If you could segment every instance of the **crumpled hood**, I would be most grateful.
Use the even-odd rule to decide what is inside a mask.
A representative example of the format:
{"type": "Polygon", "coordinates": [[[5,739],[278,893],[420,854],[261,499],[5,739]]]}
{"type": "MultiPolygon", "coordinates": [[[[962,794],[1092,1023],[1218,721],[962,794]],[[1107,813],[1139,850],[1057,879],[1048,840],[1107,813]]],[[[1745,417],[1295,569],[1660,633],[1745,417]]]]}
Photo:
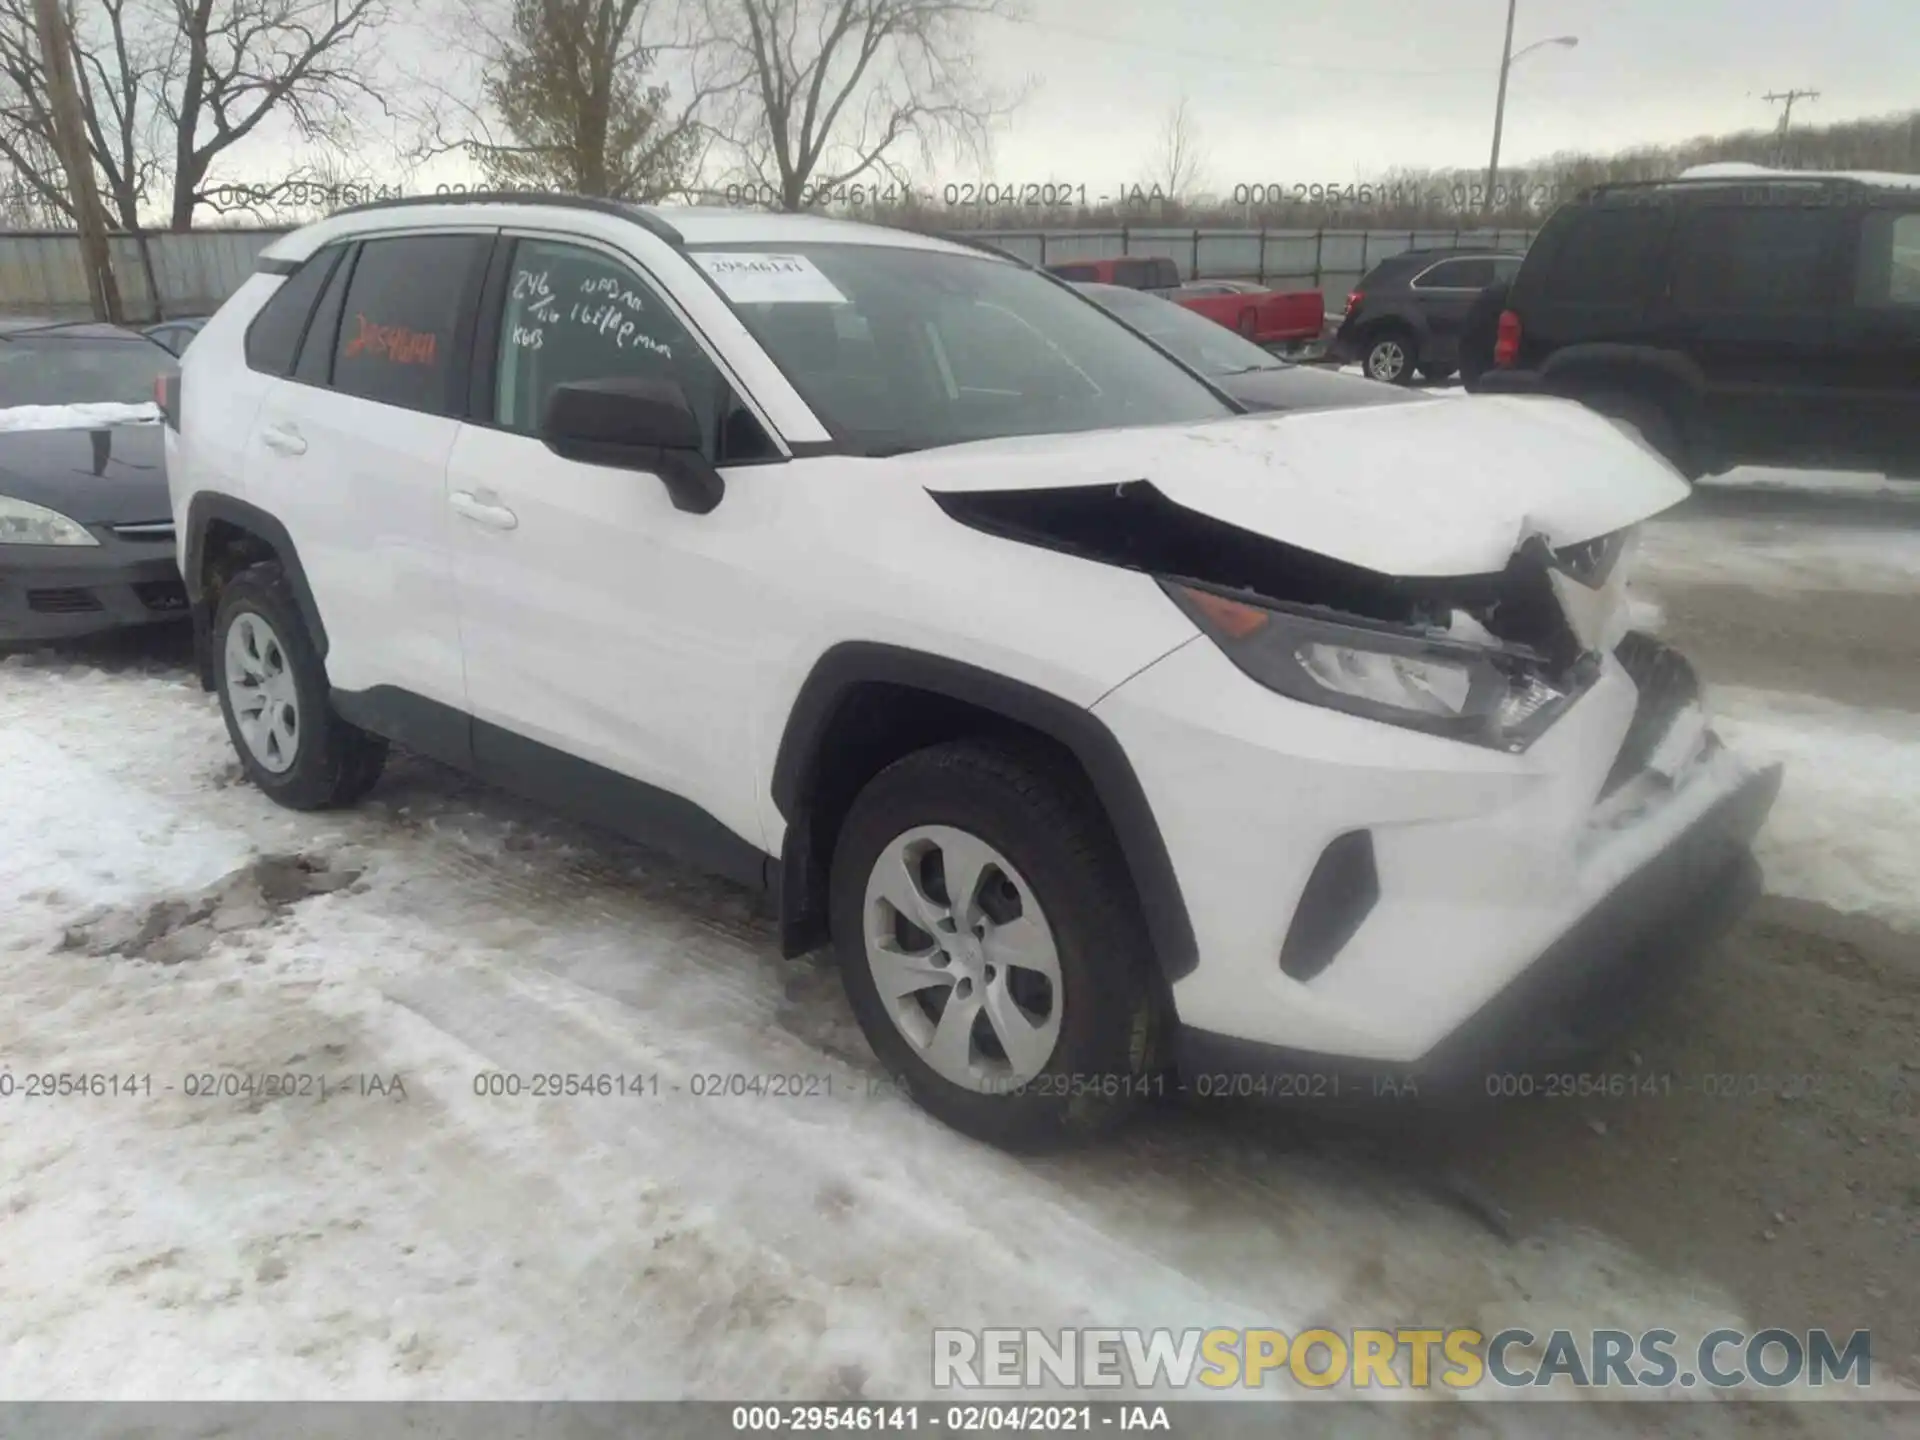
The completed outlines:
{"type": "Polygon", "coordinates": [[[1270,416],[1256,415],[1200,424],[993,440],[898,457],[918,481],[932,492],[1036,490],[1149,481],[1171,501],[1228,524],[1382,574],[1402,577],[1480,575],[1501,570],[1526,534],[1540,531],[1554,549],[1606,535],[1669,508],[1689,495],[1688,485],[1670,466],[1607,420],[1571,401],[1534,397],[1477,396],[1398,405],[1270,416]]]}

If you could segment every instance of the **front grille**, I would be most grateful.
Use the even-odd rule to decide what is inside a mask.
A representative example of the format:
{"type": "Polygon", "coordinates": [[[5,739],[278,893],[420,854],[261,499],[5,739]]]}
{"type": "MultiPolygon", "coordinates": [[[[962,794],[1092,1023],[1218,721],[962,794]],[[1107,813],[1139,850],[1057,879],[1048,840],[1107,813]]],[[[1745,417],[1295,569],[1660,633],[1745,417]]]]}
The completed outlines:
{"type": "Polygon", "coordinates": [[[27,605],[30,610],[40,613],[59,614],[99,611],[103,608],[100,599],[91,590],[80,587],[32,589],[27,591],[27,605]]]}
{"type": "Polygon", "coordinates": [[[177,579],[160,581],[134,582],[131,587],[141,602],[149,611],[164,612],[185,611],[189,602],[183,583],[177,579]]]}
{"type": "Polygon", "coordinates": [[[1616,760],[1600,793],[1603,799],[1645,769],[1647,763],[1677,714],[1688,704],[1700,698],[1700,687],[1696,671],[1680,652],[1643,632],[1631,631],[1614,651],[1639,690],[1636,708],[1616,760]]]}
{"type": "Polygon", "coordinates": [[[175,537],[175,528],[170,520],[109,525],[109,529],[120,538],[136,542],[172,542],[175,537]]]}

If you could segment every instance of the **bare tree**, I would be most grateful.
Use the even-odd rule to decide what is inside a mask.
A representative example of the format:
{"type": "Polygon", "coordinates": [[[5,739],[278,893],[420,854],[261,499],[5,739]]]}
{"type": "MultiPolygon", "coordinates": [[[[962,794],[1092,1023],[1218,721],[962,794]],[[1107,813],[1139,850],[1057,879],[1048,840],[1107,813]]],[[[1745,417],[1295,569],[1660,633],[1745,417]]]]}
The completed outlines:
{"type": "Polygon", "coordinates": [[[1188,99],[1183,96],[1168,114],[1159,140],[1150,180],[1170,202],[1177,204],[1190,199],[1203,181],[1204,157],[1197,126],[1190,112],[1188,99]]]}
{"type": "Polygon", "coordinates": [[[643,0],[513,0],[510,27],[494,46],[483,85],[486,100],[500,118],[506,140],[474,140],[467,146],[494,184],[510,188],[540,188],[650,202],[684,190],[701,139],[687,106],[672,111],[669,86],[648,82],[657,55],[642,39],[648,7],[643,0]]]}
{"type": "Polygon", "coordinates": [[[901,146],[916,145],[924,162],[936,146],[950,146],[983,159],[990,152],[992,125],[1015,103],[982,87],[970,48],[971,29],[982,17],[1016,18],[1017,0],[705,0],[712,43],[723,58],[728,96],[709,124],[733,176],[750,183],[788,212],[831,199],[838,188],[858,182],[906,184],[901,146]]]}
{"type": "MultiPolygon", "coordinates": [[[[214,165],[271,119],[290,125],[298,140],[310,146],[348,148],[367,112],[394,113],[383,98],[375,36],[393,17],[391,0],[86,0],[83,10],[70,2],[75,69],[84,96],[88,145],[108,204],[121,224],[132,228],[149,202],[161,198],[171,228],[190,229],[197,209],[209,201],[214,165]]],[[[53,202],[64,189],[57,163],[47,165],[52,131],[43,68],[33,53],[28,0],[0,0],[0,157],[13,165],[27,187],[53,202]]],[[[285,174],[259,178],[269,186],[295,181],[285,174]]]]}

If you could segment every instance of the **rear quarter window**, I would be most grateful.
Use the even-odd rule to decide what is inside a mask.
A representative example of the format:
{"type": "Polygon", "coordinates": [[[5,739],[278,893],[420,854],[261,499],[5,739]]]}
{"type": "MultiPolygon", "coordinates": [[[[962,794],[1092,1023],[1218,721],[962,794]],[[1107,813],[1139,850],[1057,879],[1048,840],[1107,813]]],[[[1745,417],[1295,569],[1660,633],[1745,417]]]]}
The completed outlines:
{"type": "Polygon", "coordinates": [[[1855,292],[1856,304],[1870,308],[1897,307],[1920,310],[1920,212],[1903,213],[1879,210],[1863,217],[1855,292]]]}
{"type": "Polygon", "coordinates": [[[470,234],[427,234],[372,240],[362,246],[345,294],[333,356],[332,383],[335,390],[398,407],[441,414],[455,413],[459,379],[463,366],[463,320],[473,278],[488,253],[490,237],[470,234]]]}
{"type": "Polygon", "coordinates": [[[243,349],[250,369],[283,377],[292,371],[296,355],[316,301],[344,250],[344,246],[332,246],[315,253],[273,292],[247,329],[243,349]]]}
{"type": "Polygon", "coordinates": [[[1663,207],[1640,205],[1615,208],[1594,207],[1567,213],[1566,221],[1550,253],[1543,297],[1552,302],[1579,305],[1620,305],[1640,302],[1651,288],[1664,256],[1672,212],[1663,207]]]}

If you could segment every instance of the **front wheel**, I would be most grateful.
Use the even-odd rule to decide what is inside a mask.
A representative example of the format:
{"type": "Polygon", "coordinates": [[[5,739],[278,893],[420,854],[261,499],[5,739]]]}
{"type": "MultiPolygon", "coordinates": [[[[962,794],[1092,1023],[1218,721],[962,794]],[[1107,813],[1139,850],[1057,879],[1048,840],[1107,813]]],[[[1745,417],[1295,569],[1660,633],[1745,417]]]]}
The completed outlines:
{"type": "Polygon", "coordinates": [[[913,753],[880,772],[856,798],[836,845],[831,884],[832,929],[848,999],[871,1046],[899,1083],[929,1112],[964,1133],[1013,1149],[1049,1148],[1103,1131],[1121,1119],[1152,1086],[1156,1013],[1138,907],[1117,849],[1092,803],[1037,760],[985,743],[956,742],[913,753]]]}

